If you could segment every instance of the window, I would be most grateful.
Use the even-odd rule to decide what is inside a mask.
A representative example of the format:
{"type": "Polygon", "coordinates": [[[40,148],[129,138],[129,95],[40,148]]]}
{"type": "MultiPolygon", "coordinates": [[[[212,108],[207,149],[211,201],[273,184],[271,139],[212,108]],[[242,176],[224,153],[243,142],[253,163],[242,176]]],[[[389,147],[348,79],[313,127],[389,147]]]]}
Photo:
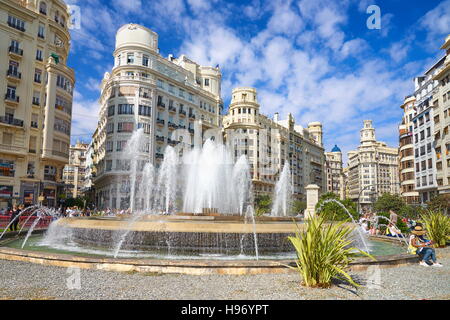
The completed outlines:
{"type": "Polygon", "coordinates": [[[117,146],[116,151],[121,151],[125,148],[126,144],[127,141],[117,141],[117,146]]]}
{"type": "Polygon", "coordinates": [[[38,31],[38,37],[42,38],[43,40],[45,37],[45,26],[43,24],[39,24],[38,31]]]}
{"type": "Polygon", "coordinates": [[[134,64],[134,53],[128,53],[127,56],[127,64],[134,64]]]}
{"type": "Polygon", "coordinates": [[[15,61],[10,60],[7,74],[10,76],[16,77],[17,78],[21,78],[21,74],[18,70],[19,66],[19,63],[15,61]]]}
{"type": "Polygon", "coordinates": [[[29,152],[32,153],[36,153],[36,136],[30,136],[29,145],[29,152]]]}
{"type": "Polygon", "coordinates": [[[210,79],[206,78],[204,80],[204,86],[209,86],[209,80],[210,79]]]}
{"type": "Polygon", "coordinates": [[[179,96],[183,98],[184,98],[184,90],[183,89],[179,89],[179,96]]]}
{"type": "MultiPolygon", "coordinates": [[[[114,122],[108,122],[107,125],[106,130],[107,128],[107,134],[113,133],[114,131],[114,122]]],[[[111,149],[110,151],[112,151],[112,146],[111,149]]]]}
{"type": "Polygon", "coordinates": [[[167,90],[171,93],[174,93],[174,87],[175,89],[174,85],[170,84],[169,85],[169,89],[167,90]]]}
{"type": "Polygon", "coordinates": [[[113,116],[115,113],[115,105],[112,105],[108,106],[108,116],[113,116]]]}
{"type": "Polygon", "coordinates": [[[107,141],[106,142],[106,152],[112,152],[113,150],[113,141],[109,140],[107,141]]]}
{"type": "Polygon", "coordinates": [[[33,94],[32,103],[35,105],[39,106],[40,104],[40,92],[38,91],[34,91],[33,94]]]}
{"type": "Polygon", "coordinates": [[[149,56],[147,55],[143,55],[142,62],[143,66],[144,66],[148,67],[149,65],[149,56]]]}
{"type": "Polygon", "coordinates": [[[25,21],[22,20],[13,16],[9,15],[8,16],[8,24],[9,26],[14,28],[23,32],[25,31],[25,21]]]}
{"type": "Polygon", "coordinates": [[[47,4],[43,1],[41,1],[39,5],[39,12],[42,14],[47,15],[47,4]]]}
{"type": "Polygon", "coordinates": [[[118,125],[118,132],[132,132],[134,128],[134,123],[132,122],[119,122],[118,125]]]}
{"type": "Polygon", "coordinates": [[[67,92],[71,94],[73,89],[72,84],[68,79],[63,76],[58,74],[57,77],[57,81],[56,85],[60,88],[65,90],[67,92]]]}
{"type": "Polygon", "coordinates": [[[37,49],[36,54],[36,60],[43,61],[43,51],[41,49],[37,49]]]}
{"type": "Polygon", "coordinates": [[[151,116],[151,107],[149,106],[143,105],[139,105],[139,115],[146,116],[151,116]]]}
{"type": "Polygon", "coordinates": [[[157,80],[157,86],[162,89],[164,89],[164,82],[162,80],[158,79],[157,80]]]}
{"type": "Polygon", "coordinates": [[[16,87],[14,86],[7,86],[7,92],[6,97],[13,100],[16,100],[16,87]]]}
{"type": "Polygon", "coordinates": [[[38,114],[33,113],[31,119],[31,127],[36,128],[38,128],[38,114]]]}
{"type": "Polygon", "coordinates": [[[118,114],[133,114],[133,109],[134,105],[132,104],[119,104],[118,107],[118,114]]]}
{"type": "Polygon", "coordinates": [[[149,123],[138,123],[138,129],[143,128],[145,134],[150,134],[150,130],[151,126],[149,123]]]}
{"type": "Polygon", "coordinates": [[[34,80],[34,82],[39,83],[43,82],[42,81],[42,71],[39,69],[35,69],[34,80]]]}
{"type": "Polygon", "coordinates": [[[54,125],[54,129],[59,132],[61,132],[69,136],[70,136],[70,122],[67,121],[59,118],[57,117],[55,117],[54,125]]]}

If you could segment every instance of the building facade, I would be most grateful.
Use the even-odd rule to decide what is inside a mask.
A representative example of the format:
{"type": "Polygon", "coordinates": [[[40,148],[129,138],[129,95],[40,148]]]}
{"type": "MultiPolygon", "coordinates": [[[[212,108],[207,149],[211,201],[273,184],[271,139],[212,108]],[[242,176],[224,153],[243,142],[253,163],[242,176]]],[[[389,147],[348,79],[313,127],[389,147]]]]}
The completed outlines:
{"type": "Polygon", "coordinates": [[[287,120],[279,120],[277,113],[272,119],[260,113],[260,106],[258,102],[256,88],[240,87],[233,89],[231,101],[227,114],[223,119],[223,127],[227,144],[231,144],[234,150],[235,160],[244,153],[249,160],[254,192],[255,196],[262,195],[272,195],[280,174],[285,164],[288,164],[291,172],[294,197],[299,200],[305,200],[305,187],[309,184],[317,184],[320,188],[320,192],[326,192],[325,157],[322,142],[322,125],[318,122],[309,123],[307,130],[296,124],[294,119],[290,113],[287,120]]]}
{"type": "Polygon", "coordinates": [[[201,66],[183,55],[178,58],[171,56],[164,58],[159,54],[157,33],[137,24],[128,24],[121,27],[116,33],[116,47],[114,53],[114,66],[110,73],[106,73],[101,85],[100,109],[98,126],[93,138],[93,163],[95,167],[93,182],[95,186],[97,207],[129,208],[130,183],[129,179],[130,163],[129,155],[124,153],[126,145],[136,129],[142,129],[146,144],[139,153],[140,165],[149,160],[157,168],[164,158],[164,150],[167,145],[176,146],[182,138],[175,139],[171,133],[178,129],[185,129],[187,136],[183,136],[183,143],[190,146],[194,144],[194,135],[196,131],[203,131],[221,126],[221,114],[223,107],[221,96],[221,73],[219,68],[201,66]]]}
{"type": "Polygon", "coordinates": [[[414,105],[416,100],[414,96],[407,96],[401,106],[404,113],[401,124],[399,126],[399,167],[400,191],[402,196],[406,203],[411,204],[415,204],[419,203],[419,194],[415,189],[414,157],[413,128],[413,124],[412,120],[415,112],[414,105]]]}
{"type": "Polygon", "coordinates": [[[441,49],[445,50],[446,53],[444,61],[439,71],[434,75],[433,80],[439,82],[437,95],[434,96],[433,107],[434,115],[433,119],[434,127],[434,146],[436,157],[436,176],[437,190],[438,194],[450,195],[450,132],[449,134],[450,126],[450,34],[446,39],[441,49]]]}
{"type": "Polygon", "coordinates": [[[418,190],[420,203],[425,203],[437,194],[436,165],[436,151],[434,146],[436,137],[435,132],[434,120],[435,116],[434,112],[433,101],[438,100],[439,85],[439,81],[432,79],[439,71],[444,61],[443,57],[421,76],[414,78],[415,87],[415,91],[414,95],[416,100],[414,104],[415,112],[412,119],[413,125],[414,146],[415,174],[415,188],[417,192],[418,190]]]}
{"type": "Polygon", "coordinates": [[[325,152],[326,164],[327,188],[327,192],[331,192],[334,193],[340,197],[340,199],[345,199],[343,167],[342,152],[336,144],[330,152],[325,152]]]}
{"type": "Polygon", "coordinates": [[[371,120],[364,120],[364,125],[360,132],[360,144],[357,150],[348,152],[348,179],[349,197],[356,202],[363,208],[373,205],[377,198],[384,193],[400,194],[398,168],[398,148],[389,147],[383,142],[376,141],[375,130],[371,120]]]}
{"type": "Polygon", "coordinates": [[[14,203],[35,204],[39,201],[45,205],[57,206],[57,195],[63,193],[64,185],[62,180],[63,170],[69,159],[69,153],[73,92],[75,80],[74,71],[66,65],[70,47],[70,36],[68,26],[69,17],[66,4],[61,0],[25,1],[0,0],[0,64],[5,72],[0,78],[0,87],[3,91],[0,101],[0,208],[6,207],[14,203]]]}
{"type": "Polygon", "coordinates": [[[85,182],[85,176],[87,163],[86,159],[87,159],[88,144],[77,142],[75,145],[70,147],[69,154],[69,164],[65,166],[63,173],[63,177],[65,185],[66,197],[76,198],[83,195],[83,191],[85,182]]]}

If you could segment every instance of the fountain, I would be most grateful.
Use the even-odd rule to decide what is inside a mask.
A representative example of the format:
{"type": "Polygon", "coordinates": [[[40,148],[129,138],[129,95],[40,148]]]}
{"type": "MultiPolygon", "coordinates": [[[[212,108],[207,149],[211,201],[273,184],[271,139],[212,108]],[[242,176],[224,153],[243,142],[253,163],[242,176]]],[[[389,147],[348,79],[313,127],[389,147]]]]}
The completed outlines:
{"type": "Polygon", "coordinates": [[[275,198],[271,213],[271,216],[288,216],[288,211],[290,207],[290,202],[292,198],[293,190],[290,171],[288,163],[286,163],[281,173],[279,180],[276,184],[275,189],[275,198]]]}
{"type": "MultiPolygon", "coordinates": [[[[202,147],[198,146],[182,153],[176,147],[166,146],[162,162],[154,166],[142,150],[146,142],[141,130],[137,130],[130,139],[123,160],[129,163],[130,172],[129,205],[129,215],[60,218],[52,223],[44,237],[35,245],[48,249],[108,256],[115,258],[132,257],[142,257],[176,259],[257,259],[286,259],[286,257],[295,257],[295,253],[287,238],[304,227],[299,217],[289,217],[289,212],[292,190],[291,175],[288,164],[284,165],[275,188],[274,203],[270,216],[255,216],[250,165],[246,156],[242,155],[234,161],[234,153],[226,146],[210,139],[206,140],[202,147]]],[[[34,223],[21,246],[25,248],[30,241],[34,223]]],[[[363,238],[363,245],[369,250],[363,238]]]]}

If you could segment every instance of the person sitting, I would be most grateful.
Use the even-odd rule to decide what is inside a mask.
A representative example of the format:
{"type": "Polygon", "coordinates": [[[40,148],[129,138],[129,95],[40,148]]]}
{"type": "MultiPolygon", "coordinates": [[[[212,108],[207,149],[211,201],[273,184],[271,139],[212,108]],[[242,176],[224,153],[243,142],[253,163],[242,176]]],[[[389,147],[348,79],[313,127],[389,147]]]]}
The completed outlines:
{"type": "Polygon", "coordinates": [[[388,227],[386,229],[386,236],[395,237],[402,237],[401,231],[393,224],[391,223],[389,223],[388,227]]]}
{"type": "Polygon", "coordinates": [[[429,266],[442,267],[442,264],[436,262],[436,258],[435,249],[429,246],[433,244],[433,242],[424,238],[426,232],[420,225],[415,227],[411,234],[409,244],[409,248],[410,252],[414,254],[414,253],[419,255],[420,262],[418,263],[422,266],[428,267],[429,266]]]}

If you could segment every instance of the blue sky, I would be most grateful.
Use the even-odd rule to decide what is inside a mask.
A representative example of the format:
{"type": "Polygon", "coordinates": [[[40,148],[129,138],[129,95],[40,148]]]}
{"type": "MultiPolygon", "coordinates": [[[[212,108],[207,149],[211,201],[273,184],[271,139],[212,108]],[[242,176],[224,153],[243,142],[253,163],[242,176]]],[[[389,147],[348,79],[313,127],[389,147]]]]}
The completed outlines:
{"type": "Polygon", "coordinates": [[[253,86],[257,88],[262,113],[270,116],[277,111],[283,119],[290,111],[302,127],[313,121],[322,121],[324,130],[324,142],[327,152],[337,143],[345,154],[359,145],[359,134],[364,118],[373,120],[378,140],[385,141],[391,146],[398,146],[398,127],[402,114],[400,107],[405,96],[413,93],[413,77],[421,74],[445,53],[439,49],[450,30],[450,1],[357,0],[309,0],[289,1],[267,0],[234,1],[204,0],[70,0],[66,2],[80,7],[82,28],[71,30],[72,42],[69,65],[75,69],[77,82],[74,98],[72,140],[89,141],[97,122],[99,86],[104,73],[112,69],[115,34],[120,26],[127,23],[142,24],[158,33],[160,51],[163,56],[184,54],[202,65],[220,65],[223,76],[222,91],[224,102],[228,106],[231,89],[237,86],[253,86]],[[368,29],[366,23],[370,15],[366,13],[367,6],[377,4],[381,10],[381,29],[368,29]]]}

